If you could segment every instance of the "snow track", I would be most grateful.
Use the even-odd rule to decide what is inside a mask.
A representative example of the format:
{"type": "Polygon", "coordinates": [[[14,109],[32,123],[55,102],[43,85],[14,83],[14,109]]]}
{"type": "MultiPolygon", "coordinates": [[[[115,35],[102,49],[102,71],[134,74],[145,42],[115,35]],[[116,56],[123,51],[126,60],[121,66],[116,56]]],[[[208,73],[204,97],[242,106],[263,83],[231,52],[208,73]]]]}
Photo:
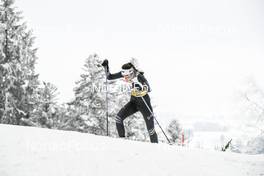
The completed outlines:
{"type": "Polygon", "coordinates": [[[0,176],[107,176],[113,175],[136,176],[237,176],[264,176],[264,155],[249,155],[211,151],[173,146],[162,144],[155,144],[131,141],[75,132],[52,130],[39,128],[16,126],[4,125],[0,124],[0,176]]]}

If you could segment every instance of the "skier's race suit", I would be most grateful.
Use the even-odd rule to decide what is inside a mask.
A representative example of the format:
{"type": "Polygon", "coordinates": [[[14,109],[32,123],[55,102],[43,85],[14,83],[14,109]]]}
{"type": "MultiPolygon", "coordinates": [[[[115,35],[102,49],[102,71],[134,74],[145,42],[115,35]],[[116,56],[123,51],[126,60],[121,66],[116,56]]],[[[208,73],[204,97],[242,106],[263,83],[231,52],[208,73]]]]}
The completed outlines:
{"type": "MultiPolygon", "coordinates": [[[[135,77],[131,80],[132,85],[130,101],[119,111],[115,119],[116,123],[117,130],[120,137],[125,137],[125,130],[123,122],[127,117],[139,111],[141,112],[144,118],[148,132],[150,137],[150,141],[153,143],[158,143],[158,139],[154,126],[154,120],[153,111],[148,93],[150,89],[148,82],[144,76],[142,72],[137,72],[135,77]]],[[[109,80],[118,79],[123,77],[121,72],[115,73],[116,74],[111,74],[108,69],[107,74],[107,79],[109,80]]]]}

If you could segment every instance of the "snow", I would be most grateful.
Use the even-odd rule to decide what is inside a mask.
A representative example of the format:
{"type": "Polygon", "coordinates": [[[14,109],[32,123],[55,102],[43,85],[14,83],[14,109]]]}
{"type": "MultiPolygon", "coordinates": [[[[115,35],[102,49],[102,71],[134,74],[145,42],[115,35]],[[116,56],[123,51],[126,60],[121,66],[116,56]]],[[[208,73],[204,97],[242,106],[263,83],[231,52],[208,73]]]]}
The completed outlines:
{"type": "Polygon", "coordinates": [[[155,144],[132,141],[69,131],[62,131],[38,128],[6,125],[0,124],[0,176],[90,176],[120,175],[131,176],[172,176],[176,175],[183,176],[264,176],[264,155],[249,155],[198,149],[193,149],[185,147],[172,146],[165,144],[155,144]]]}

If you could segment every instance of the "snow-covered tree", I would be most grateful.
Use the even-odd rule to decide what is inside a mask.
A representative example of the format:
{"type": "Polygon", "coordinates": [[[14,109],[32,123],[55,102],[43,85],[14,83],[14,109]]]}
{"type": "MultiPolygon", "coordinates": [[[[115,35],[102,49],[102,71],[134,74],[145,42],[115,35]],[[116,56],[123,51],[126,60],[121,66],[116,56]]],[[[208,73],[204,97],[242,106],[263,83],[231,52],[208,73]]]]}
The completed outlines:
{"type": "Polygon", "coordinates": [[[179,142],[179,140],[181,136],[180,137],[182,130],[182,129],[179,122],[177,121],[179,120],[173,119],[169,124],[167,128],[167,131],[170,139],[172,143],[174,143],[178,144],[179,142]]]}
{"type": "Polygon", "coordinates": [[[28,30],[26,24],[22,22],[21,12],[17,12],[14,6],[14,0],[1,0],[0,3],[0,72],[0,119],[1,123],[20,124],[22,118],[28,117],[29,112],[33,109],[32,105],[34,104],[32,97],[38,85],[38,75],[36,75],[34,71],[34,67],[36,59],[36,49],[32,47],[34,39],[32,36],[32,32],[28,30]]]}
{"type": "Polygon", "coordinates": [[[254,123],[250,125],[253,126],[254,126],[262,133],[264,133],[264,92],[257,84],[255,80],[253,79],[249,79],[247,82],[247,86],[245,90],[242,93],[242,97],[245,103],[245,105],[244,107],[248,116],[250,116],[250,122],[252,122],[254,123]]]}
{"type": "Polygon", "coordinates": [[[33,96],[29,96],[30,100],[28,101],[31,109],[26,118],[22,118],[21,121],[22,125],[35,126],[49,128],[56,128],[56,124],[60,122],[59,121],[60,107],[57,103],[57,98],[58,92],[56,86],[48,82],[44,82],[37,88],[35,89],[36,93],[33,94],[33,96]],[[34,102],[34,104],[31,103],[34,102]]]}
{"type": "MultiPolygon", "coordinates": [[[[75,99],[72,103],[77,111],[79,117],[85,120],[90,129],[89,128],[89,132],[94,134],[105,135],[106,133],[106,97],[105,90],[106,92],[105,81],[105,74],[104,70],[101,66],[101,59],[95,54],[90,56],[85,60],[84,69],[83,67],[84,72],[81,76],[80,80],[76,82],[76,88],[74,89],[75,95],[75,99]]],[[[109,100],[113,100],[110,94],[108,94],[109,100]]],[[[111,107],[111,105],[108,106],[111,107]]]]}
{"type": "Polygon", "coordinates": [[[58,91],[56,86],[51,83],[47,82],[43,82],[43,85],[39,87],[38,92],[37,103],[38,107],[36,108],[32,114],[32,117],[40,126],[45,127],[52,128],[53,126],[53,121],[56,120],[56,113],[58,113],[58,106],[57,101],[58,91]]]}
{"type": "Polygon", "coordinates": [[[75,131],[82,132],[89,132],[89,127],[85,122],[85,120],[80,117],[76,111],[75,107],[72,105],[67,104],[63,104],[56,107],[56,114],[53,118],[53,125],[52,127],[56,129],[63,130],[75,131]]]}
{"type": "Polygon", "coordinates": [[[242,152],[254,154],[259,153],[264,153],[264,147],[263,143],[264,133],[264,90],[257,83],[253,77],[250,78],[246,80],[246,84],[242,87],[239,93],[239,104],[242,105],[242,115],[246,117],[242,120],[243,127],[242,127],[245,134],[243,134],[249,137],[247,139],[243,138],[239,140],[244,142],[242,143],[237,143],[238,139],[237,139],[232,143],[231,150],[237,152],[242,152]],[[249,133],[250,131],[251,135],[246,135],[246,133],[249,133]]]}

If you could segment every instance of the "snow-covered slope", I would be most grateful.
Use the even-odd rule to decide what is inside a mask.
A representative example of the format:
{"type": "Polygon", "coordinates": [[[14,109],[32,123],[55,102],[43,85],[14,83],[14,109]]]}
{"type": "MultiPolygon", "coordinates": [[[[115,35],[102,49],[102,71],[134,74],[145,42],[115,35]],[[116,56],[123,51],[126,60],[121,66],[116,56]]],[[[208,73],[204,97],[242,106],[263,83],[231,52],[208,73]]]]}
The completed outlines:
{"type": "Polygon", "coordinates": [[[112,175],[137,176],[175,176],[254,176],[264,176],[264,155],[248,155],[210,151],[172,146],[165,144],[152,144],[98,136],[75,132],[70,132],[18,126],[0,125],[0,176],[95,176],[99,175],[106,176],[112,175]]]}

